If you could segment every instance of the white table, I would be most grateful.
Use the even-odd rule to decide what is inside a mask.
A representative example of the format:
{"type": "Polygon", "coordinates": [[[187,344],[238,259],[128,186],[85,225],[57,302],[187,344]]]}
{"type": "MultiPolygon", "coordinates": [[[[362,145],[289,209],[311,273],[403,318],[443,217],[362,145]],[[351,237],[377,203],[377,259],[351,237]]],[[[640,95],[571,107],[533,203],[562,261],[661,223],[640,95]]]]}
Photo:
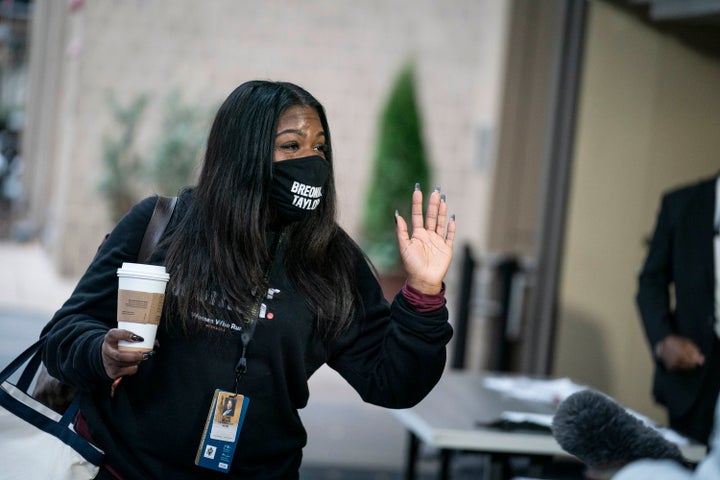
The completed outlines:
{"type": "MultiPolygon", "coordinates": [[[[440,450],[442,455],[439,477],[443,479],[449,478],[449,466],[453,451],[469,451],[487,454],[493,459],[501,461],[511,455],[521,455],[546,459],[554,457],[573,457],[564,451],[549,432],[535,431],[502,430],[482,427],[498,418],[503,411],[510,411],[553,414],[556,406],[551,403],[522,400],[484,386],[483,379],[490,375],[455,371],[445,373],[433,391],[421,402],[413,408],[401,410],[393,410],[392,414],[408,429],[410,440],[406,468],[406,480],[414,479],[419,442],[440,450]]],[[[679,446],[687,460],[698,462],[705,456],[706,448],[698,444],[679,446]]]]}

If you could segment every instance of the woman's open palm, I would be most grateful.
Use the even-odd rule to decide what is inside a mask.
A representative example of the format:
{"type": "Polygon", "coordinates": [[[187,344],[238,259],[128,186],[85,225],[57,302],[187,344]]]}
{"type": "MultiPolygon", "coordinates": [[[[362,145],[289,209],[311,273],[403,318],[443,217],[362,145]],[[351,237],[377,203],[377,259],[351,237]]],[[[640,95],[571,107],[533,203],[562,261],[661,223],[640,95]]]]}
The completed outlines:
{"type": "Polygon", "coordinates": [[[455,234],[455,221],[453,215],[448,220],[446,199],[437,189],[431,193],[426,214],[424,219],[422,206],[423,196],[421,191],[417,185],[412,197],[411,223],[413,228],[410,235],[406,221],[396,213],[398,242],[400,254],[407,276],[408,285],[424,293],[431,294],[439,293],[442,287],[442,283],[451,263],[453,252],[453,242],[455,234]]]}

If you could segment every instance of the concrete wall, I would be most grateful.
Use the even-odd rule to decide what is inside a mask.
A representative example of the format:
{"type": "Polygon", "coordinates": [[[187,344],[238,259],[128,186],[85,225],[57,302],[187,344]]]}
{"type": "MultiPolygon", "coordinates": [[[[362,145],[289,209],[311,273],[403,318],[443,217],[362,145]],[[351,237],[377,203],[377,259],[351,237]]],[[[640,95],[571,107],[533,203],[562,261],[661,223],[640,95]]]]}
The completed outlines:
{"type": "MultiPolygon", "coordinates": [[[[110,93],[126,106],[141,93],[149,96],[151,102],[139,134],[140,148],[150,148],[158,129],[162,101],[171,90],[178,90],[186,102],[201,106],[217,105],[238,83],[255,78],[293,81],[305,87],[325,104],[332,130],[337,162],[341,223],[356,237],[372,157],[379,111],[398,69],[409,57],[416,60],[426,144],[434,173],[434,183],[441,184],[458,219],[459,239],[482,243],[486,236],[487,200],[494,159],[477,132],[494,137],[506,31],[507,2],[460,0],[449,3],[428,0],[401,0],[358,2],[326,0],[303,1],[191,0],[96,0],[71,11],[67,1],[38,0],[34,22],[29,95],[43,101],[30,101],[27,130],[28,145],[28,185],[33,186],[30,213],[39,226],[61,272],[74,277],[83,271],[104,233],[110,228],[105,201],[98,193],[103,136],[118,134],[106,99],[110,93]]],[[[409,195],[415,179],[408,179],[409,195]]]]}
{"type": "Polygon", "coordinates": [[[687,48],[672,37],[661,34],[604,2],[592,2],[591,6],[577,139],[560,292],[555,372],[602,389],[632,408],[664,422],[664,411],[655,406],[651,398],[651,359],[634,302],[638,274],[646,253],[645,241],[653,231],[662,190],[718,172],[720,112],[720,63],[687,48]]]}

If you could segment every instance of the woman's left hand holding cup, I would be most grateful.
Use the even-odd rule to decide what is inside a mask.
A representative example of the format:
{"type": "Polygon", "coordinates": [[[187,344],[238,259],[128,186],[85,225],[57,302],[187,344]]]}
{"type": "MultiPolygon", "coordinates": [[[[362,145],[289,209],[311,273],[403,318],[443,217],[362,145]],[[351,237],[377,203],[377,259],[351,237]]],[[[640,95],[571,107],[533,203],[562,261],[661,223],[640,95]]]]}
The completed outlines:
{"type": "Polygon", "coordinates": [[[118,349],[118,341],[123,340],[131,342],[139,342],[144,340],[128,330],[113,328],[105,335],[101,350],[103,364],[106,374],[112,379],[137,373],[139,365],[143,360],[147,359],[152,352],[130,351],[118,349]]]}

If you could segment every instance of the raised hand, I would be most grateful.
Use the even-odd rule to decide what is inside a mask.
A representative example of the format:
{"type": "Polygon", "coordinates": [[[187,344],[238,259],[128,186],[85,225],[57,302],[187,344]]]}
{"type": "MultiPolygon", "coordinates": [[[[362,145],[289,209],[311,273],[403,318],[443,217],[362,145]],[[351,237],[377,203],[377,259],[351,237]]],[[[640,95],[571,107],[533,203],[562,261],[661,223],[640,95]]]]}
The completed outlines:
{"type": "Polygon", "coordinates": [[[400,254],[407,276],[407,284],[425,294],[436,294],[441,291],[443,279],[449,268],[453,253],[453,242],[455,234],[455,225],[454,214],[448,221],[445,197],[437,188],[431,193],[425,219],[422,210],[423,195],[417,183],[412,196],[412,208],[411,212],[412,234],[409,234],[407,223],[396,211],[397,235],[400,254]]]}

